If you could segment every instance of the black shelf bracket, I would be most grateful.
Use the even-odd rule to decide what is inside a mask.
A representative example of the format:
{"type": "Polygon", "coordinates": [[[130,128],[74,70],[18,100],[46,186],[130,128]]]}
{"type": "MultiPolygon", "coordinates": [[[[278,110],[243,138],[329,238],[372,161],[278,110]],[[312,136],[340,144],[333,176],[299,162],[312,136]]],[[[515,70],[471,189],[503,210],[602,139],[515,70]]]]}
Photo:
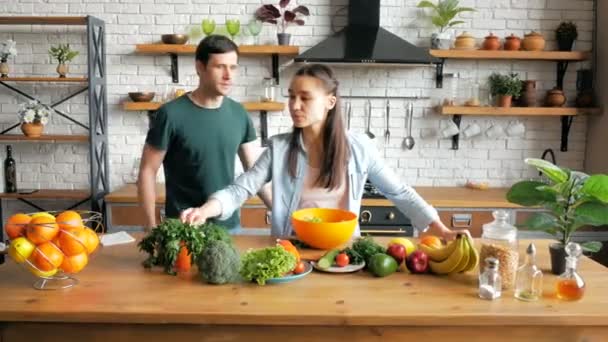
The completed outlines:
{"type": "Polygon", "coordinates": [[[279,84],[279,55],[275,53],[272,55],[271,61],[272,59],[272,77],[274,78],[277,85],[279,84]]]}
{"type": "Polygon", "coordinates": [[[445,59],[441,57],[440,62],[439,62],[435,64],[436,70],[436,88],[442,88],[443,86],[443,69],[445,61],[445,59]]]}
{"type": "Polygon", "coordinates": [[[260,112],[260,125],[261,145],[262,147],[266,147],[268,144],[268,122],[267,111],[263,110],[261,111],[260,112]]]}
{"type": "Polygon", "coordinates": [[[563,89],[563,85],[565,74],[567,70],[569,62],[567,61],[558,61],[557,64],[557,88],[559,89],[563,89]]]}
{"type": "MultiPolygon", "coordinates": [[[[454,150],[458,150],[459,148],[459,139],[460,133],[458,133],[452,136],[452,149],[454,150]]],[[[460,132],[460,127],[462,116],[463,115],[457,114],[455,115],[453,115],[452,119],[454,123],[455,123],[459,130],[460,132]]]]}
{"type": "Polygon", "coordinates": [[[175,83],[179,83],[179,75],[178,58],[177,54],[173,53],[170,53],[171,65],[171,70],[172,82],[175,83]]]}
{"type": "Polygon", "coordinates": [[[561,119],[561,140],[560,151],[565,152],[569,151],[568,150],[568,139],[571,126],[574,119],[574,116],[562,116],[561,119]]]}

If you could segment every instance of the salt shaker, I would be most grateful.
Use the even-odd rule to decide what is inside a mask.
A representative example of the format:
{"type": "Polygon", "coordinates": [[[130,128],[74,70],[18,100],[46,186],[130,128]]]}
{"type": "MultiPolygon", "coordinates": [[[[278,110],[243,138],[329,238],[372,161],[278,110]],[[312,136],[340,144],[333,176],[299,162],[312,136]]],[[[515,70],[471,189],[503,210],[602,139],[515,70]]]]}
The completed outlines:
{"type": "Polygon", "coordinates": [[[498,272],[499,260],[493,257],[489,257],[485,259],[485,268],[483,272],[479,276],[479,297],[483,299],[492,300],[500,297],[502,288],[501,282],[501,278],[498,272]]]}

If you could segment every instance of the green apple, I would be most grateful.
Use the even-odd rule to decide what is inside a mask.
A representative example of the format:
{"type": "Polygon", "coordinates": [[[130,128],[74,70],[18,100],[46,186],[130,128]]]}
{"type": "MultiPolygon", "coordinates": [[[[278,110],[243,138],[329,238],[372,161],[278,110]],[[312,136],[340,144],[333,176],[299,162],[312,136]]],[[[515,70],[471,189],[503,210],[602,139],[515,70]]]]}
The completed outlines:
{"type": "Polygon", "coordinates": [[[23,263],[27,259],[28,259],[33,252],[35,250],[36,246],[24,237],[20,237],[13,240],[9,247],[8,254],[18,263],[23,263]]]}

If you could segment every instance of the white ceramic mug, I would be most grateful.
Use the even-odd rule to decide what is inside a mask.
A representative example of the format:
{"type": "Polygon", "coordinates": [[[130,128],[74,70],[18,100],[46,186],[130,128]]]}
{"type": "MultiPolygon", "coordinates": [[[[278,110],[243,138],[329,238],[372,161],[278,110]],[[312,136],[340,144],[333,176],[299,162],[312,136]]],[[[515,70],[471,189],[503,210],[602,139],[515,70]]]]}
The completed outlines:
{"type": "Polygon", "coordinates": [[[449,138],[459,133],[459,129],[457,125],[452,121],[450,120],[446,120],[444,126],[444,127],[441,131],[441,136],[444,138],[449,138]]]}
{"type": "Polygon", "coordinates": [[[523,136],[525,132],[525,126],[522,122],[518,121],[514,122],[511,122],[507,128],[506,131],[509,136],[514,137],[523,136]]]}
{"type": "Polygon", "coordinates": [[[474,123],[469,124],[463,131],[462,133],[465,138],[471,138],[481,133],[481,127],[476,122],[472,122],[474,123]]]}
{"type": "Polygon", "coordinates": [[[488,128],[485,133],[488,138],[499,138],[503,136],[504,136],[504,130],[502,126],[498,124],[497,124],[492,123],[488,128]]]}

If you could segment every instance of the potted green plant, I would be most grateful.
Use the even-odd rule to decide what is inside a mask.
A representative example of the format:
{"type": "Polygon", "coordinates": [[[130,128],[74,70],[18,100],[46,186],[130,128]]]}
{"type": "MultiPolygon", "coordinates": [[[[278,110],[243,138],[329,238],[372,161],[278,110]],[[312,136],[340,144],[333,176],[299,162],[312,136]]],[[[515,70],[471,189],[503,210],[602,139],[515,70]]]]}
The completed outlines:
{"type": "Polygon", "coordinates": [[[16,42],[10,39],[0,43],[0,77],[4,78],[7,77],[10,70],[9,66],[7,62],[8,57],[13,57],[17,55],[16,42]]]}
{"type": "Polygon", "coordinates": [[[418,3],[417,8],[429,8],[432,10],[431,23],[439,29],[439,33],[433,33],[431,37],[431,49],[449,49],[452,41],[452,33],[448,29],[456,25],[464,23],[462,20],[453,20],[459,13],[466,12],[474,12],[474,8],[464,7],[459,7],[459,0],[439,0],[437,4],[435,4],[427,0],[423,0],[418,3]]]}
{"type": "Polygon", "coordinates": [[[309,10],[306,6],[300,5],[290,10],[286,9],[290,2],[290,0],[280,0],[278,8],[272,4],[262,5],[255,13],[256,19],[266,23],[277,24],[277,36],[279,45],[289,45],[291,36],[286,30],[288,26],[293,24],[298,25],[304,25],[304,21],[300,16],[309,16],[310,14],[309,10]]]}
{"type": "Polygon", "coordinates": [[[57,73],[58,72],[60,78],[65,78],[68,72],[68,67],[67,63],[79,55],[79,52],[71,49],[69,44],[60,44],[57,46],[52,46],[49,50],[49,55],[54,58],[58,61],[57,73]]]}
{"type": "Polygon", "coordinates": [[[513,73],[506,75],[502,75],[497,73],[493,73],[489,78],[490,90],[491,94],[494,95],[499,96],[498,101],[498,105],[501,107],[511,107],[512,99],[514,97],[519,97],[522,89],[522,83],[517,74],[513,73]]]}
{"type": "Polygon", "coordinates": [[[48,122],[52,110],[47,106],[35,100],[31,100],[20,104],[18,114],[21,124],[21,129],[24,134],[29,137],[41,137],[44,127],[48,122]]]}
{"type": "MultiPolygon", "coordinates": [[[[534,213],[521,225],[533,230],[541,230],[557,237],[559,242],[550,245],[552,268],[552,273],[557,274],[563,273],[565,266],[565,253],[564,248],[571,239],[573,233],[579,228],[586,225],[599,226],[608,224],[608,175],[604,174],[589,175],[557,166],[545,160],[529,158],[525,159],[525,163],[534,167],[548,178],[548,183],[530,180],[521,181],[513,185],[507,193],[507,201],[527,207],[533,206],[545,208],[546,211],[534,213]]],[[[596,252],[601,249],[601,243],[594,241],[582,243],[583,251],[596,252]]]]}
{"type": "Polygon", "coordinates": [[[562,22],[555,30],[556,39],[558,46],[559,51],[571,51],[573,47],[575,41],[578,36],[577,27],[575,23],[571,22],[562,22]]]}

